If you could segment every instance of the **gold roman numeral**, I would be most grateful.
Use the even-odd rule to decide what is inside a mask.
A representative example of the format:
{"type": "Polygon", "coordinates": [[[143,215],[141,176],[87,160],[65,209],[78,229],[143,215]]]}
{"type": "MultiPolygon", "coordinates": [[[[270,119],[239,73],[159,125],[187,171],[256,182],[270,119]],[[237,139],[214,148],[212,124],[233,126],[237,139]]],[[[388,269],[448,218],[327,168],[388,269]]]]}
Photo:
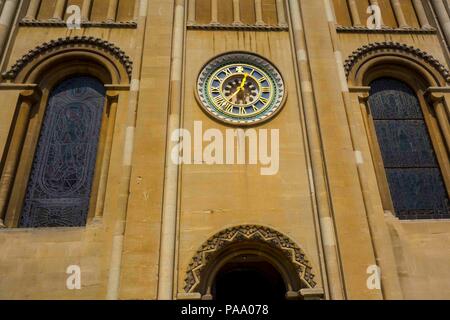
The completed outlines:
{"type": "Polygon", "coordinates": [[[264,82],[265,81],[266,81],[268,80],[264,77],[262,77],[257,80],[260,84],[264,82]]]}
{"type": "Polygon", "coordinates": [[[231,75],[232,74],[232,70],[231,72],[230,68],[226,68],[228,69],[224,69],[223,72],[225,73],[225,77],[227,77],[231,75]]]}
{"type": "Polygon", "coordinates": [[[263,104],[267,104],[269,101],[269,100],[263,97],[261,97],[260,100],[263,104]]]}
{"type": "Polygon", "coordinates": [[[264,93],[270,93],[271,89],[270,91],[270,87],[261,87],[261,92],[264,93]]]}
{"type": "Polygon", "coordinates": [[[231,104],[227,102],[226,104],[228,105],[224,106],[224,108],[225,112],[232,113],[234,108],[235,107],[231,104]]]}
{"type": "Polygon", "coordinates": [[[244,115],[248,113],[247,112],[245,108],[246,107],[241,107],[243,106],[239,107],[239,113],[240,115],[244,115]]]}

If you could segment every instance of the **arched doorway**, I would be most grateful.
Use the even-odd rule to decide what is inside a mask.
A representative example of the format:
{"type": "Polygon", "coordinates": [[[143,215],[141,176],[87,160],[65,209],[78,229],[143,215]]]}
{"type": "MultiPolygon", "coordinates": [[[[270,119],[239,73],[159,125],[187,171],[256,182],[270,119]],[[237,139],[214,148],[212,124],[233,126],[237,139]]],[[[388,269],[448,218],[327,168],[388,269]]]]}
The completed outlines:
{"type": "Polygon", "coordinates": [[[258,301],[274,302],[289,299],[302,299],[306,291],[314,291],[315,296],[319,296],[316,291],[324,292],[317,287],[311,265],[302,249],[295,244],[291,239],[272,229],[266,227],[254,225],[245,225],[227,229],[215,235],[206,241],[194,257],[189,265],[184,288],[186,297],[209,299],[224,301],[243,301],[247,302],[258,301]]]}
{"type": "Polygon", "coordinates": [[[226,263],[218,272],[212,286],[212,295],[214,300],[221,301],[247,301],[249,300],[275,302],[285,300],[287,289],[283,279],[279,271],[267,260],[255,254],[244,254],[234,258],[226,263]]]}

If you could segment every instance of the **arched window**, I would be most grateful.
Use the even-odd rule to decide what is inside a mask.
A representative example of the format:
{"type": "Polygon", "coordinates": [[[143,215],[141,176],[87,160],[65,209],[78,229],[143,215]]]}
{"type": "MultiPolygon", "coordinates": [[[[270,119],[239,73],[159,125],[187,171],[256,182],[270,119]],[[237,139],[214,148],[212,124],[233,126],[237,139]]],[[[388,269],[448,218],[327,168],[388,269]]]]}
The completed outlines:
{"type": "Polygon", "coordinates": [[[76,76],[63,81],[54,88],[50,94],[37,145],[29,179],[19,226],[24,227],[71,227],[84,226],[86,223],[94,174],[103,110],[105,102],[105,90],[103,84],[95,78],[84,76],[76,76]]]}
{"type": "Polygon", "coordinates": [[[432,219],[446,218],[450,216],[449,198],[438,161],[422,110],[420,102],[415,92],[403,82],[392,78],[380,78],[371,82],[371,92],[369,100],[370,110],[374,125],[392,201],[396,216],[401,219],[432,219]]]}

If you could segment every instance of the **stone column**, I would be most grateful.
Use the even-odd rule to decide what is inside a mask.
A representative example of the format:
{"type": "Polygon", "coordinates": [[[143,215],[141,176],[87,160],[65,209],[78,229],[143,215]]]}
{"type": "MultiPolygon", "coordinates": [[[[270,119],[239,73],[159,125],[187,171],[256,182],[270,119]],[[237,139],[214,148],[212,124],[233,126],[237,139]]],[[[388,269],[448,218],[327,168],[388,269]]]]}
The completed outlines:
{"type": "Polygon", "coordinates": [[[55,0],[57,1],[55,6],[54,13],[52,19],[55,20],[62,20],[64,16],[64,12],[66,4],[66,0],[55,0]]]}
{"type": "Polygon", "coordinates": [[[196,20],[196,0],[189,0],[188,15],[188,24],[190,25],[195,24],[196,20]]]}
{"type": "Polygon", "coordinates": [[[347,2],[349,7],[353,26],[362,26],[358,8],[357,5],[356,0],[348,0],[347,2]]]}
{"type": "Polygon", "coordinates": [[[429,21],[424,8],[423,3],[421,0],[414,0],[412,1],[415,9],[415,11],[419,20],[419,22],[422,28],[426,29],[431,28],[431,25],[429,23],[429,21]]]}
{"type": "Polygon", "coordinates": [[[103,214],[105,203],[106,191],[111,158],[111,153],[113,141],[115,122],[119,93],[114,90],[110,90],[106,85],[107,91],[106,93],[107,105],[106,117],[103,118],[102,127],[106,127],[106,131],[103,148],[99,149],[98,158],[102,160],[100,166],[101,170],[97,190],[97,197],[91,199],[91,206],[95,206],[94,222],[100,221],[103,214]]]}
{"type": "Polygon", "coordinates": [[[118,7],[118,0],[110,0],[109,3],[108,8],[106,21],[111,22],[117,21],[116,20],[117,13],[118,7]]]}
{"type": "Polygon", "coordinates": [[[278,21],[278,25],[282,26],[286,26],[287,24],[284,5],[284,0],[276,0],[276,4],[278,21]]]}
{"type": "Polygon", "coordinates": [[[233,0],[233,24],[242,24],[240,17],[240,0],[233,0]]]}
{"type": "Polygon", "coordinates": [[[92,0],[83,0],[82,6],[81,9],[81,21],[85,22],[90,20],[90,15],[92,4],[92,0]]]}
{"type": "Polygon", "coordinates": [[[16,14],[18,2],[17,0],[6,0],[2,11],[0,17],[0,55],[4,50],[4,48],[8,40],[9,34],[16,14]]]}
{"type": "Polygon", "coordinates": [[[131,39],[134,50],[133,69],[127,108],[127,117],[124,129],[124,142],[122,154],[120,181],[117,198],[117,206],[116,210],[117,214],[114,231],[108,276],[108,280],[106,296],[106,300],[119,300],[120,278],[122,266],[122,257],[126,226],[128,203],[130,192],[132,169],[133,152],[135,147],[134,140],[136,125],[136,117],[138,106],[142,65],[142,53],[144,49],[145,33],[147,22],[148,0],[136,0],[135,12],[137,23],[136,37],[131,39]]]}
{"type": "Polygon", "coordinates": [[[262,4],[262,0],[255,0],[255,11],[256,21],[256,25],[263,25],[265,24],[263,20],[262,4]]]}
{"type": "Polygon", "coordinates": [[[439,92],[440,88],[430,88],[428,94],[429,97],[434,107],[434,108],[441,132],[442,133],[447,150],[450,150],[450,121],[449,117],[450,111],[446,104],[445,93],[439,92]]]}
{"type": "Polygon", "coordinates": [[[217,24],[219,23],[218,18],[218,0],[211,0],[211,24],[217,24]]]}
{"type": "Polygon", "coordinates": [[[300,90],[302,94],[302,108],[301,112],[305,114],[306,132],[309,144],[311,179],[311,192],[315,194],[317,199],[317,207],[315,210],[317,213],[318,223],[321,234],[322,245],[324,249],[325,270],[326,269],[324,276],[328,277],[328,283],[330,290],[330,298],[334,300],[342,300],[345,296],[341,275],[340,264],[334,223],[329,202],[326,181],[321,139],[320,138],[319,125],[316,113],[316,107],[312,84],[312,76],[310,70],[308,51],[305,36],[303,23],[298,0],[289,0],[289,4],[292,23],[293,43],[295,48],[300,90]]]}
{"type": "Polygon", "coordinates": [[[443,2],[443,0],[431,0],[431,2],[433,6],[443,33],[446,39],[448,45],[449,43],[450,45],[450,18],[448,13],[443,2]]]}
{"type": "Polygon", "coordinates": [[[401,6],[400,0],[391,0],[391,2],[394,12],[396,19],[400,28],[407,28],[408,26],[408,25],[405,18],[403,10],[401,6]]]}
{"type": "MultiPolygon", "coordinates": [[[[370,149],[366,139],[365,141],[366,134],[360,121],[361,117],[357,107],[359,101],[355,102],[350,95],[347,78],[344,68],[344,61],[342,52],[337,39],[337,35],[335,27],[336,19],[330,14],[328,14],[329,28],[335,57],[339,75],[342,94],[347,122],[354,151],[358,174],[358,179],[360,184],[369,228],[372,238],[373,247],[376,260],[382,270],[382,285],[383,289],[378,291],[373,291],[374,295],[383,296],[388,299],[401,299],[401,289],[396,267],[390,239],[384,218],[384,210],[379,210],[380,206],[377,200],[378,187],[371,162],[366,160],[367,155],[370,155],[370,149]]],[[[332,0],[324,0],[325,4],[331,12],[332,4],[332,0]]],[[[370,88],[364,87],[362,89],[367,99],[370,88]]]]}
{"type": "Polygon", "coordinates": [[[20,103],[18,108],[16,121],[12,129],[13,131],[11,140],[2,174],[0,180],[0,228],[5,227],[4,223],[10,195],[19,163],[21,152],[28,128],[30,112],[32,107],[40,98],[40,92],[37,90],[28,90],[22,92],[20,96],[20,103]]]}
{"type": "Polygon", "coordinates": [[[35,20],[37,16],[37,15],[41,0],[31,0],[25,17],[24,19],[29,20],[35,20]]]}
{"type": "Polygon", "coordinates": [[[174,131],[180,128],[180,119],[182,100],[182,85],[185,27],[185,0],[175,0],[175,13],[173,26],[171,64],[169,108],[167,134],[166,153],[163,207],[162,214],[162,222],[158,282],[158,300],[173,300],[174,294],[175,260],[176,238],[178,211],[178,189],[179,165],[172,159],[170,150],[174,150],[180,141],[173,141],[171,138],[174,131]]]}

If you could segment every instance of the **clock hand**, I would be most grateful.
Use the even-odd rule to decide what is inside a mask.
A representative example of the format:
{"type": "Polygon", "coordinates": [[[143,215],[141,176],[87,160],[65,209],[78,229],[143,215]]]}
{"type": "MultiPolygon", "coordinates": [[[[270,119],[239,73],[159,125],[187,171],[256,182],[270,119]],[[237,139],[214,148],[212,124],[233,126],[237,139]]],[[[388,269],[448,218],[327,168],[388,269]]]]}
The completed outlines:
{"type": "Polygon", "coordinates": [[[236,96],[241,90],[243,90],[247,80],[248,74],[246,74],[245,73],[244,78],[240,86],[235,93],[231,96],[230,96],[228,100],[230,100],[236,96]]]}
{"type": "Polygon", "coordinates": [[[248,75],[249,74],[245,74],[244,77],[244,78],[241,84],[240,89],[244,89],[244,87],[246,83],[248,75]]]}

